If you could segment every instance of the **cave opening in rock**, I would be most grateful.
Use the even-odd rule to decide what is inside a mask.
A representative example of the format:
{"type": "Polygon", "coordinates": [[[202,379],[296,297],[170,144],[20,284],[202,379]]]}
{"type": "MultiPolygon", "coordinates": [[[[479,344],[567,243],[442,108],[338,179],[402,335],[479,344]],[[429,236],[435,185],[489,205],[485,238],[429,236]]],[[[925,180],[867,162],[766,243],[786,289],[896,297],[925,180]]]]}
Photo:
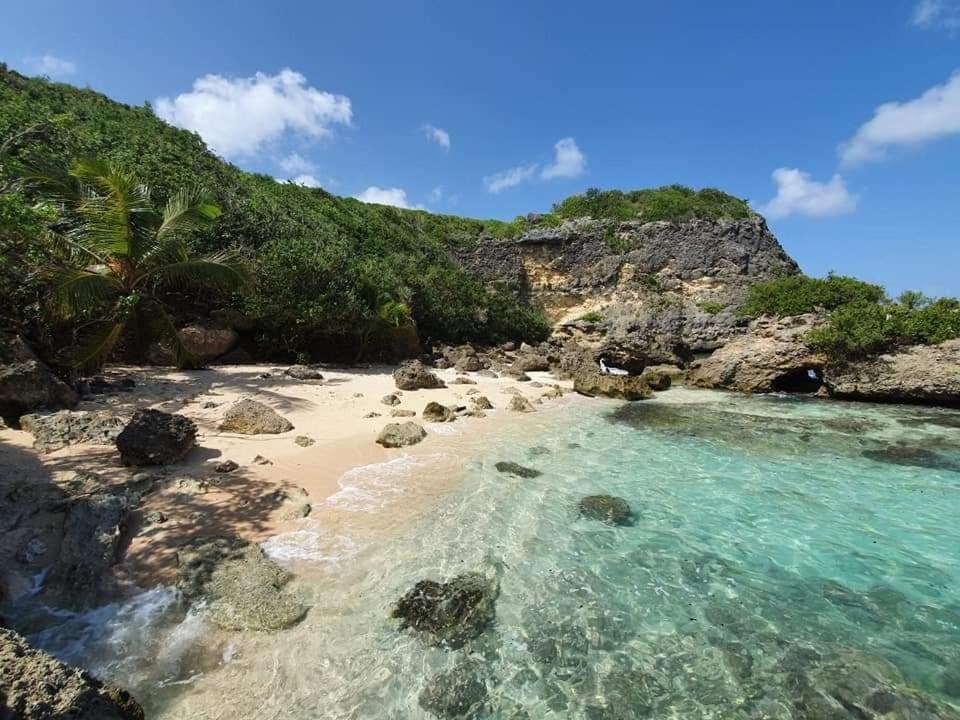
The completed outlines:
{"type": "Polygon", "coordinates": [[[773,383],[773,390],[777,392],[809,394],[814,393],[823,385],[823,381],[820,371],[814,368],[801,368],[786,373],[776,378],[773,383]]]}

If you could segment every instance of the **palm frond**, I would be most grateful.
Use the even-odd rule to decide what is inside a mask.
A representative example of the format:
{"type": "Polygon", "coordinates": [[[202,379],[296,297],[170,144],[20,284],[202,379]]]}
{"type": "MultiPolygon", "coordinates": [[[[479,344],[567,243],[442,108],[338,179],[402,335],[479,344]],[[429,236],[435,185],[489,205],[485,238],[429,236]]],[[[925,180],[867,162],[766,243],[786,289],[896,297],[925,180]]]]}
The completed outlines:
{"type": "Polygon", "coordinates": [[[97,323],[95,329],[87,333],[86,337],[75,346],[62,352],[56,359],[59,364],[78,369],[88,373],[97,371],[105,364],[122,335],[126,325],[125,321],[119,320],[112,320],[97,323]]]}
{"type": "Polygon", "coordinates": [[[190,259],[161,266],[150,271],[140,278],[140,283],[144,285],[155,283],[167,288],[209,289],[221,292],[231,291],[247,283],[249,278],[249,273],[243,257],[234,251],[222,251],[205,257],[190,259]]]}
{"type": "Polygon", "coordinates": [[[202,188],[181,188],[168,201],[164,207],[160,224],[155,233],[138,244],[140,250],[137,257],[140,263],[147,267],[162,263],[182,262],[189,258],[184,240],[198,230],[208,226],[221,215],[220,207],[211,201],[209,194],[202,188]]]}
{"type": "Polygon", "coordinates": [[[123,290],[121,283],[102,268],[55,267],[46,273],[51,284],[50,307],[54,314],[63,319],[70,319],[82,316],[101,307],[106,302],[114,301],[123,290]]]}

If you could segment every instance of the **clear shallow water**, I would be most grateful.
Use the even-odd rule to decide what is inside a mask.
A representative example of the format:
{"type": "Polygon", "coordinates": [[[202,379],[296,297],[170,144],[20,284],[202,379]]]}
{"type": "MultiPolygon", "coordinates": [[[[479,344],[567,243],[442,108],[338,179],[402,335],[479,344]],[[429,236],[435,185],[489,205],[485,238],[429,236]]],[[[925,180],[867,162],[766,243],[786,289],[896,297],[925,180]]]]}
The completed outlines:
{"type": "Polygon", "coordinates": [[[351,473],[330,503],[357,520],[331,528],[316,519],[266,544],[267,552],[296,572],[314,607],[302,625],[274,635],[220,633],[204,623],[201,608],[184,617],[163,589],[33,637],[127,685],[157,718],[424,718],[417,696],[433,676],[469,660],[486,694],[477,718],[629,718],[954,717],[952,674],[960,672],[960,414],[934,410],[751,397],[677,390],[638,404],[580,402],[537,414],[473,441],[467,436],[432,446],[433,457],[411,456],[351,473]],[[459,650],[433,649],[390,619],[391,605],[420,579],[444,580],[475,569],[498,573],[500,585],[495,622],[478,638],[459,650]],[[847,688],[881,676],[916,705],[887,716],[870,706],[822,710],[815,701],[838,677],[847,688]],[[637,518],[633,527],[613,527],[579,517],[575,507],[582,496],[607,493],[627,499],[637,518]],[[525,480],[498,473],[493,464],[505,459],[543,471],[540,477],[525,480]],[[466,457],[466,474],[443,493],[437,490],[436,467],[455,467],[466,457]]]}

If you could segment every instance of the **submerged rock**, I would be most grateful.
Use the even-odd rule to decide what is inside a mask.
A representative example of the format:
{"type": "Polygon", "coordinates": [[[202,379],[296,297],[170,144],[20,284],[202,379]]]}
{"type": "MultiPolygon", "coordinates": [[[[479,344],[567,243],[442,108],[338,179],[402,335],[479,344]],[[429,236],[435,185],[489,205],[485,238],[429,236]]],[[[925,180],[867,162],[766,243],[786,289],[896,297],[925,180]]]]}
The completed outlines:
{"type": "Polygon", "coordinates": [[[434,389],[446,387],[444,382],[440,378],[430,371],[418,359],[404,363],[394,371],[393,375],[397,388],[401,390],[434,389]]]}
{"type": "Polygon", "coordinates": [[[278,434],[291,430],[295,427],[288,420],[277,413],[270,407],[260,402],[248,399],[244,399],[238,402],[228,409],[220,426],[221,431],[250,435],[263,434],[278,434]]]}
{"type": "Polygon", "coordinates": [[[123,463],[127,465],[158,465],[174,463],[183,458],[194,445],[196,434],[196,425],[183,415],[166,413],[158,410],[138,410],[127,425],[117,436],[116,443],[123,463]]]}
{"type": "Polygon", "coordinates": [[[633,401],[651,398],[653,393],[643,378],[639,376],[603,374],[592,368],[584,368],[574,376],[574,390],[579,393],[591,397],[601,396],[633,401]]]}
{"type": "Polygon", "coordinates": [[[416,444],[420,442],[426,437],[427,433],[425,429],[419,425],[413,422],[406,422],[404,423],[392,423],[387,425],[381,432],[376,442],[386,448],[396,448],[408,446],[416,444]]]}
{"type": "Polygon", "coordinates": [[[211,619],[222,628],[230,630],[279,630],[299,622],[307,612],[307,608],[298,594],[287,587],[292,576],[266,557],[258,546],[234,537],[217,537],[197,541],[182,548],[178,554],[179,574],[177,586],[189,601],[205,599],[211,619]]]}
{"type": "Polygon", "coordinates": [[[473,718],[479,715],[486,704],[488,693],[484,679],[482,665],[475,661],[467,661],[446,672],[434,675],[420,693],[418,699],[420,705],[423,709],[440,718],[473,718]]]}
{"type": "Polygon", "coordinates": [[[425,422],[440,423],[452,422],[456,419],[456,415],[455,411],[448,407],[436,402],[431,401],[427,404],[422,413],[422,417],[425,422]]]}
{"type": "Polygon", "coordinates": [[[499,582],[478,571],[457,576],[444,583],[428,580],[420,581],[398,601],[393,610],[392,617],[400,620],[400,630],[411,628],[420,633],[425,642],[432,645],[454,648],[462,647],[466,642],[479,636],[495,618],[495,603],[499,593],[499,582]]]}
{"type": "Polygon", "coordinates": [[[893,445],[879,449],[865,450],[861,453],[863,457],[879,462],[905,466],[920,467],[924,468],[960,472],[960,464],[943,455],[927,449],[908,445],[893,445]]]}
{"type": "Polygon", "coordinates": [[[0,718],[14,720],[145,720],[144,711],[133,697],[125,690],[103,683],[84,670],[67,665],[47,654],[31,647],[23,637],[10,630],[0,627],[0,718]]]}
{"type": "Polygon", "coordinates": [[[526,467],[514,462],[506,461],[500,461],[495,464],[497,471],[501,473],[513,475],[517,477],[532,479],[541,476],[542,472],[533,468],[526,467]]]}
{"type": "Polygon", "coordinates": [[[582,517],[603,522],[612,525],[624,526],[633,524],[634,518],[630,505],[625,499],[619,497],[607,495],[595,495],[582,498],[578,504],[578,512],[582,517]]]}
{"type": "Polygon", "coordinates": [[[44,453],[79,443],[87,443],[103,445],[112,445],[125,425],[124,421],[112,413],[101,411],[80,411],[63,410],[52,413],[32,413],[20,417],[20,428],[34,435],[34,447],[44,453]]]}

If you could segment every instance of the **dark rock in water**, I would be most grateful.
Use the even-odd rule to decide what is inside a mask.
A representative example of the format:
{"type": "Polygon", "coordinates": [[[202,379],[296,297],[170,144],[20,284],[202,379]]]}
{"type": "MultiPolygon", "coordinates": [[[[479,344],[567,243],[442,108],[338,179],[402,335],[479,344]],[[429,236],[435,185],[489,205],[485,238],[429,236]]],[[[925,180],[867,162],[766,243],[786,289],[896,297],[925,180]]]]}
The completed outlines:
{"type": "Polygon", "coordinates": [[[635,520],[629,503],[623,498],[607,495],[596,495],[583,497],[578,504],[579,515],[588,519],[601,521],[607,524],[623,526],[632,525],[635,520]]]}
{"type": "Polygon", "coordinates": [[[421,692],[418,699],[421,707],[439,718],[473,718],[479,715],[486,704],[488,693],[484,680],[482,666],[474,661],[467,661],[446,672],[433,676],[421,692]]]}
{"type": "Polygon", "coordinates": [[[66,665],[44,652],[32,648],[25,639],[11,630],[0,628],[0,718],[7,720],[145,720],[144,711],[132,696],[124,690],[103,683],[86,671],[66,665]]]}
{"type": "Polygon", "coordinates": [[[878,449],[862,451],[862,456],[875,461],[891,464],[960,472],[960,464],[938,453],[922,448],[906,445],[894,445],[878,449]]]}
{"type": "Polygon", "coordinates": [[[121,456],[122,462],[127,465],[153,465],[174,463],[181,459],[194,445],[196,434],[196,425],[183,415],[166,413],[158,410],[149,409],[137,411],[131,420],[116,438],[116,444],[121,456]]]}
{"type": "Polygon", "coordinates": [[[257,545],[232,537],[215,537],[196,541],[182,548],[178,554],[179,575],[177,587],[189,601],[205,599],[210,616],[217,625],[227,630],[276,630],[286,628],[300,621],[308,610],[298,595],[287,587],[292,576],[267,558],[257,545]]]}
{"type": "Polygon", "coordinates": [[[418,360],[404,362],[393,374],[397,388],[401,390],[435,389],[445,387],[445,383],[441,379],[431,372],[418,360]]]}
{"type": "Polygon", "coordinates": [[[910,418],[897,419],[899,423],[904,425],[921,427],[930,425],[938,427],[955,428],[960,430],[960,413],[950,413],[945,412],[942,414],[910,418]]]}
{"type": "Polygon", "coordinates": [[[536,661],[542,664],[565,669],[581,669],[586,666],[589,647],[589,642],[585,629],[570,620],[538,620],[534,625],[530,636],[526,641],[527,649],[536,661]]]}
{"type": "Polygon", "coordinates": [[[284,370],[284,375],[295,379],[308,381],[315,380],[323,380],[323,375],[317,368],[306,365],[292,365],[284,370]]]}
{"type": "Polygon", "coordinates": [[[265,434],[279,434],[291,430],[295,427],[285,418],[263,403],[248,399],[244,399],[236,403],[228,409],[220,425],[221,431],[250,435],[265,434]]]}
{"type": "Polygon", "coordinates": [[[404,423],[391,423],[384,427],[376,441],[379,444],[386,448],[395,448],[404,447],[416,444],[420,442],[425,438],[427,434],[426,430],[416,423],[408,421],[404,423]]]}
{"type": "Polygon", "coordinates": [[[734,573],[734,568],[728,561],[713,553],[703,553],[692,557],[680,558],[679,563],[681,576],[692,585],[706,584],[719,577],[731,577],[734,573]]]}
{"type": "Polygon", "coordinates": [[[939,678],[939,686],[942,692],[950,697],[960,699],[960,658],[955,658],[952,666],[945,667],[942,671],[939,678]]]}
{"type": "Polygon", "coordinates": [[[592,705],[587,708],[587,717],[593,720],[632,720],[636,718],[652,717],[659,699],[665,696],[667,692],[662,683],[654,676],[640,669],[627,669],[617,668],[601,680],[602,694],[605,701],[603,705],[592,705]]]}
{"type": "Polygon", "coordinates": [[[420,581],[398,601],[392,612],[392,617],[401,620],[400,629],[411,628],[421,633],[427,644],[454,648],[462,647],[466,642],[479,636],[493,620],[495,615],[495,602],[499,593],[499,582],[477,571],[457,576],[445,583],[428,580],[420,581]]]}
{"type": "Polygon", "coordinates": [[[723,643],[721,648],[725,664],[733,676],[742,681],[750,677],[752,673],[754,661],[751,653],[746,645],[735,641],[723,643]]]}
{"type": "Polygon", "coordinates": [[[551,454],[551,450],[549,448],[542,446],[535,446],[529,449],[530,455],[534,457],[551,454]]]}
{"type": "Polygon", "coordinates": [[[423,420],[426,422],[439,423],[453,422],[456,418],[456,414],[454,410],[437,402],[431,401],[425,407],[422,413],[423,420]]]}
{"type": "Polygon", "coordinates": [[[494,464],[497,471],[501,473],[508,474],[523,478],[535,478],[542,475],[541,471],[523,466],[517,463],[508,461],[501,461],[494,464]]]}
{"type": "Polygon", "coordinates": [[[124,421],[111,413],[102,411],[80,411],[63,410],[53,413],[33,413],[21,416],[20,421],[21,428],[34,436],[34,448],[44,452],[52,451],[78,443],[112,445],[124,427],[124,421]]]}

